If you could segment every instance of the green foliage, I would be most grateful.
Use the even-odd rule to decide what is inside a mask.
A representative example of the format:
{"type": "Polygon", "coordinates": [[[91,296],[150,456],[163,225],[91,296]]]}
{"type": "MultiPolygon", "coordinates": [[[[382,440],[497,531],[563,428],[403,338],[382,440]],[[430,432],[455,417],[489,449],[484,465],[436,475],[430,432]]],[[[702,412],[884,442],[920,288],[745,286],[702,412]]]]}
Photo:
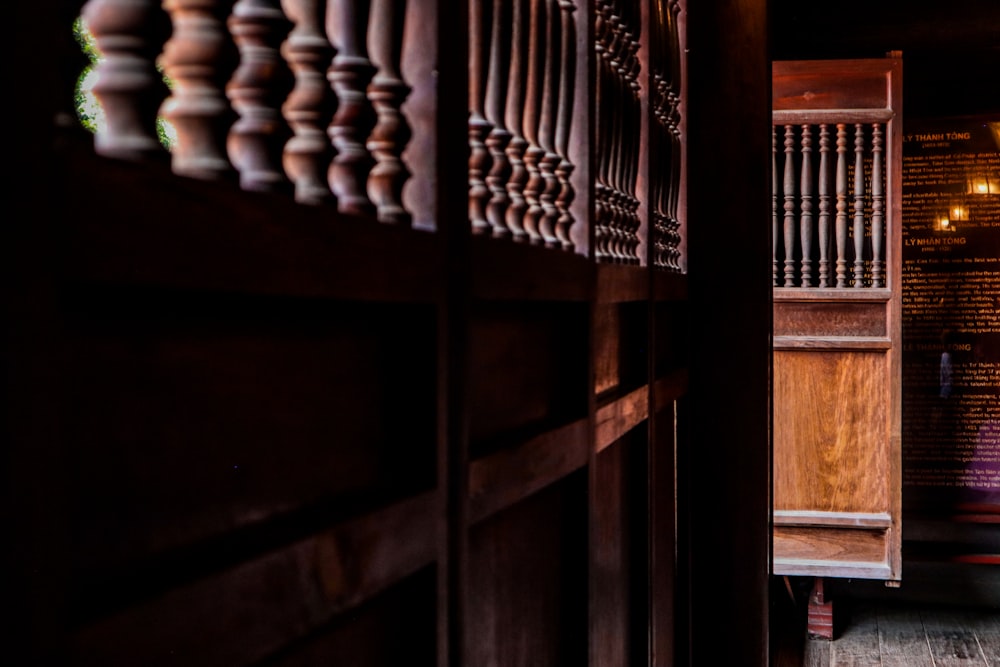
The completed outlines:
{"type": "MultiPolygon", "coordinates": [[[[79,121],[83,127],[92,133],[96,133],[103,120],[103,112],[99,102],[91,91],[97,67],[101,60],[102,55],[92,34],[86,26],[81,16],[73,22],[73,36],[90,62],[83,70],[77,81],[74,93],[74,104],[79,121]]],[[[156,130],[159,141],[167,150],[171,149],[176,140],[176,134],[172,125],[164,118],[156,117],[156,130]]],[[[173,89],[173,83],[163,72],[162,67],[157,63],[157,69],[163,77],[164,83],[169,89],[173,89]]]]}
{"type": "Polygon", "coordinates": [[[87,56],[90,63],[81,73],[77,80],[74,92],[74,105],[79,120],[82,126],[93,134],[97,131],[99,119],[102,113],[99,105],[89,89],[94,75],[94,69],[99,61],[100,55],[93,36],[86,27],[81,16],[74,21],[72,28],[74,38],[80,46],[83,53],[87,56]]]}

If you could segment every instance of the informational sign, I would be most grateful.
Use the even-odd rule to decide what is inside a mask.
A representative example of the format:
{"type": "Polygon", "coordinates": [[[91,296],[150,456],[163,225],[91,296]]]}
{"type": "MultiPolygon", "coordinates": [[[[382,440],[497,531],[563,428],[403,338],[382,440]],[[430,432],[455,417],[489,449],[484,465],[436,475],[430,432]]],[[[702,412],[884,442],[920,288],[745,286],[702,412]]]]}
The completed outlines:
{"type": "Polygon", "coordinates": [[[1000,510],[1000,117],[905,121],[903,131],[903,415],[902,432],[904,505],[914,508],[1000,510]]]}

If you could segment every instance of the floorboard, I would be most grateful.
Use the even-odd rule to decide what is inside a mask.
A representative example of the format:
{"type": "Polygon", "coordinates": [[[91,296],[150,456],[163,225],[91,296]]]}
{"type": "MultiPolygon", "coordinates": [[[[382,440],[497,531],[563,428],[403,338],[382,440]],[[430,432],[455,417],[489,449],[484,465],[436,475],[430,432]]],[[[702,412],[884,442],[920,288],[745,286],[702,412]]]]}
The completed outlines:
{"type": "MultiPolygon", "coordinates": [[[[978,607],[964,608],[918,603],[876,601],[855,601],[835,607],[835,615],[841,619],[833,640],[809,638],[801,624],[788,626],[802,633],[803,640],[798,644],[785,642],[776,654],[779,659],[771,662],[776,667],[948,667],[1000,667],[1000,609],[978,607]],[[792,657],[795,647],[801,647],[801,656],[792,657]]],[[[787,623],[792,616],[786,612],[781,618],[787,623]]],[[[804,617],[806,608],[800,607],[799,611],[804,617]]]]}

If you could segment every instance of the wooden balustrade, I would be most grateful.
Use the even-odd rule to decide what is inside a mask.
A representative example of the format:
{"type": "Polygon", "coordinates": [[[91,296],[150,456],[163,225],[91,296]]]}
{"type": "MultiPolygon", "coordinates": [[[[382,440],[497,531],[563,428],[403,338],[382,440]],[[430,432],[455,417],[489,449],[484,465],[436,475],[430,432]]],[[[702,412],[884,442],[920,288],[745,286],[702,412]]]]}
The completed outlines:
{"type": "Polygon", "coordinates": [[[595,255],[599,261],[627,264],[639,264],[638,248],[640,223],[638,213],[639,202],[635,195],[635,187],[638,170],[641,110],[638,49],[639,45],[639,4],[632,0],[614,2],[599,2],[595,3],[596,19],[596,48],[598,53],[596,91],[598,102],[597,112],[598,156],[595,193],[597,208],[595,219],[595,255]]]}
{"type": "Polygon", "coordinates": [[[650,197],[653,207],[652,231],[654,248],[652,261],[654,266],[674,271],[680,271],[680,227],[677,208],[680,185],[681,151],[680,112],[680,52],[677,22],[678,3],[672,2],[668,4],[654,3],[654,19],[651,25],[651,65],[653,80],[653,124],[651,144],[656,147],[651,156],[650,197]]]}
{"type": "Polygon", "coordinates": [[[884,122],[859,122],[774,125],[772,136],[773,168],[772,217],[773,249],[773,286],[790,288],[881,288],[886,286],[886,259],[884,122]],[[783,163],[778,156],[779,140],[783,147],[783,163]],[[851,140],[853,144],[853,162],[848,155],[851,140]],[[818,152],[813,150],[814,137],[818,137],[818,152]],[[835,210],[831,212],[831,190],[835,203],[835,210]],[[834,163],[831,167],[831,152],[835,152],[834,163]],[[834,127],[836,139],[830,146],[834,127]],[[777,178],[781,162],[782,178],[777,178]],[[831,236],[831,215],[834,222],[831,236]]]}
{"type": "MultiPolygon", "coordinates": [[[[93,90],[107,121],[97,132],[95,150],[109,157],[140,161],[167,154],[157,135],[157,118],[162,116],[177,132],[169,153],[174,173],[203,180],[237,180],[244,190],[291,193],[303,204],[335,204],[342,212],[372,217],[389,224],[411,225],[412,215],[404,203],[403,189],[411,174],[402,156],[412,135],[403,105],[411,89],[400,71],[409,3],[404,0],[166,0],[161,4],[152,0],[89,0],[81,15],[102,56],[93,90]],[[159,62],[170,85],[169,94],[155,65],[159,62]]],[[[411,159],[432,166],[432,156],[415,155],[411,159]]]]}
{"type": "Polygon", "coordinates": [[[576,193],[570,178],[575,169],[568,154],[574,131],[572,123],[575,94],[577,28],[574,2],[568,0],[497,0],[470,3],[470,105],[469,138],[470,144],[469,197],[470,222],[473,233],[569,250],[574,248],[569,232],[574,220],[570,207],[576,193]]]}
{"type": "MultiPolygon", "coordinates": [[[[416,85],[432,85],[432,76],[407,81],[406,42],[418,34],[405,26],[429,10],[411,0],[163,0],[89,0],[82,14],[103,56],[94,91],[108,118],[94,142],[99,154],[128,160],[169,159],[176,174],[201,180],[235,180],[243,189],[293,195],[298,203],[331,206],[344,213],[410,227],[414,217],[403,191],[419,164],[430,168],[435,157],[423,150],[407,154],[415,124],[425,133],[429,123],[412,115],[429,111],[424,90],[410,111],[406,105],[416,85]],[[158,118],[167,122],[177,134],[166,152],[157,135],[158,118]]],[[[573,0],[494,0],[469,4],[469,219],[473,232],[573,252],[578,215],[576,173],[594,180],[586,189],[595,209],[593,256],[600,262],[640,264],[640,242],[649,242],[651,265],[670,271],[681,271],[680,179],[681,175],[681,56],[677,1],[651,4],[648,36],[641,33],[644,17],[639,0],[603,0],[596,3],[593,30],[573,0]],[[581,38],[593,44],[596,73],[592,91],[576,90],[581,38]],[[577,169],[581,141],[596,157],[593,171],[577,169]],[[593,138],[577,109],[589,99],[594,115],[593,138]]]]}

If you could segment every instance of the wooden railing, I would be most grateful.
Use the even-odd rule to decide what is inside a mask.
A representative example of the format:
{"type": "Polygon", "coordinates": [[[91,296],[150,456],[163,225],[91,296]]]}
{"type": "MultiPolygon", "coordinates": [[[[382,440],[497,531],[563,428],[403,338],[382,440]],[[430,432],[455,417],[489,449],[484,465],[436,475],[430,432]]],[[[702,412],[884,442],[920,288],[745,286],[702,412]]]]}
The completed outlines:
{"type": "Polygon", "coordinates": [[[428,3],[399,0],[237,0],[167,0],[162,4],[149,0],[90,0],[81,13],[101,55],[93,89],[106,117],[94,141],[98,154],[135,161],[166,157],[155,128],[158,115],[170,123],[177,133],[168,158],[175,174],[206,180],[237,180],[244,190],[293,194],[300,203],[334,205],[341,212],[375,217],[382,223],[410,225],[415,215],[424,226],[434,227],[433,209],[408,200],[403,191],[415,169],[429,178],[434,166],[433,142],[424,137],[415,145],[411,142],[412,117],[428,116],[427,97],[406,112],[403,108],[412,86],[432,89],[433,70],[416,37],[425,21],[428,3]]]}
{"type": "Polygon", "coordinates": [[[886,201],[885,122],[891,118],[891,112],[884,112],[885,118],[844,118],[826,123],[776,123],[772,129],[772,236],[773,246],[772,269],[774,287],[799,288],[882,288],[886,286],[886,201]]]}
{"type": "MultiPolygon", "coordinates": [[[[211,181],[235,181],[244,190],[286,194],[303,204],[324,206],[389,224],[434,229],[438,227],[432,184],[437,170],[433,118],[438,104],[456,104],[435,89],[435,54],[428,52],[421,30],[434,24],[435,3],[407,0],[164,0],[89,0],[81,14],[100,54],[93,91],[106,118],[95,137],[95,149],[103,156],[135,161],[168,160],[175,175],[211,181]],[[157,118],[172,125],[177,135],[168,152],[158,139],[157,118]]],[[[495,0],[469,3],[469,220],[473,233],[590,255],[600,262],[650,265],[681,273],[681,56],[677,1],[651,3],[644,15],[640,0],[597,1],[592,22],[573,0],[495,0]],[[588,81],[588,58],[594,58],[594,81],[588,81]]]]}

